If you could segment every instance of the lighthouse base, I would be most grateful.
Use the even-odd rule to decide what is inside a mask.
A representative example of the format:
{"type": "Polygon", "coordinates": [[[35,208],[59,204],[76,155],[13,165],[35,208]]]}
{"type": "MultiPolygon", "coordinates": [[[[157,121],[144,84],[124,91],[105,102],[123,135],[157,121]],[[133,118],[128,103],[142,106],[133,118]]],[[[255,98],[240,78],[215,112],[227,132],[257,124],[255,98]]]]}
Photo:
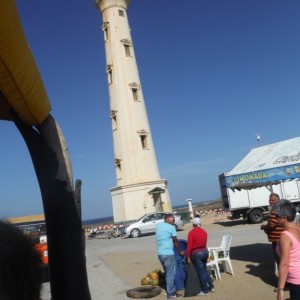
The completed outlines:
{"type": "Polygon", "coordinates": [[[159,180],[155,181],[138,183],[124,186],[115,187],[111,189],[113,211],[114,221],[115,223],[128,221],[137,219],[146,214],[160,211],[165,212],[172,212],[172,208],[169,195],[167,181],[165,180],[159,180]]]}

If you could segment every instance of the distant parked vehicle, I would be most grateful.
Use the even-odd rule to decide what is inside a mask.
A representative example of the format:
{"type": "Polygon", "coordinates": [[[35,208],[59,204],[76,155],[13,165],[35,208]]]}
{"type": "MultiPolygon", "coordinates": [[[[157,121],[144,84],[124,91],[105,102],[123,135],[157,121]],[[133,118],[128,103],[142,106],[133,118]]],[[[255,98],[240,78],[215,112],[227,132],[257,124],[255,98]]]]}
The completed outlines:
{"type": "Polygon", "coordinates": [[[26,234],[35,233],[39,235],[39,236],[46,235],[46,227],[45,223],[37,223],[39,224],[34,224],[18,225],[19,229],[20,229],[26,234]]]}
{"type": "Polygon", "coordinates": [[[88,238],[89,240],[94,239],[112,239],[118,237],[117,233],[113,230],[104,230],[100,231],[92,231],[88,236],[88,238]]]}
{"type": "Polygon", "coordinates": [[[177,214],[166,212],[160,212],[156,213],[150,213],[143,216],[139,219],[133,223],[132,223],[125,228],[125,233],[127,236],[135,238],[145,234],[154,233],[155,233],[156,227],[157,224],[163,222],[166,214],[173,214],[175,218],[175,224],[176,229],[180,229],[183,228],[184,224],[182,218],[182,216],[177,214]]]}

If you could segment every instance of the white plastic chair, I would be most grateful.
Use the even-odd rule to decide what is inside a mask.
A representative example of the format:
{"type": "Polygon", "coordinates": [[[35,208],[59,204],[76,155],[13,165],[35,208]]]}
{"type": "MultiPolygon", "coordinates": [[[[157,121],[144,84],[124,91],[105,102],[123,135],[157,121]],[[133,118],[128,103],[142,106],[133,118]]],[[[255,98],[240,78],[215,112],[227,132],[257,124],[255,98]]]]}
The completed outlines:
{"type": "Polygon", "coordinates": [[[233,277],[235,275],[234,274],[232,266],[230,259],[230,248],[232,237],[231,235],[223,235],[221,245],[218,247],[208,247],[208,251],[213,254],[213,258],[207,263],[207,266],[213,266],[216,272],[216,276],[218,280],[221,280],[220,270],[219,267],[219,263],[222,263],[224,271],[227,272],[227,268],[226,261],[228,265],[231,273],[233,277]]]}

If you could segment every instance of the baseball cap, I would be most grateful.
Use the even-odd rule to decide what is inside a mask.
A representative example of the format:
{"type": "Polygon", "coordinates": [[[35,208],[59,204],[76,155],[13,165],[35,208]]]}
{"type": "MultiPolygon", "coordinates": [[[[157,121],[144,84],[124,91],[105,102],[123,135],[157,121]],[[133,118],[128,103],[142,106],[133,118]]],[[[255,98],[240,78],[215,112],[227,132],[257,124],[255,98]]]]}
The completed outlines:
{"type": "Polygon", "coordinates": [[[196,226],[201,226],[201,219],[199,217],[195,217],[193,220],[193,224],[196,226]]]}

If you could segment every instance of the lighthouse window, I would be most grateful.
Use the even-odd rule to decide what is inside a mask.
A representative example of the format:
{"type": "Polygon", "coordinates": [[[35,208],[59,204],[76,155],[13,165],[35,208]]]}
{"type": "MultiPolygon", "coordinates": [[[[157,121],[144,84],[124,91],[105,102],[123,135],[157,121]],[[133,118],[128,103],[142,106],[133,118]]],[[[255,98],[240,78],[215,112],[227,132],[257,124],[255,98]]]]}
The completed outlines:
{"type": "Polygon", "coordinates": [[[117,111],[113,110],[110,115],[111,115],[112,127],[113,130],[116,130],[117,128],[117,111]]]}
{"type": "Polygon", "coordinates": [[[104,33],[104,41],[108,40],[109,36],[109,31],[108,33],[109,27],[109,23],[107,22],[105,22],[102,27],[102,29],[104,33]]]}
{"type": "Polygon", "coordinates": [[[109,70],[108,73],[108,82],[110,85],[113,81],[112,74],[112,70],[109,70]]]}
{"type": "Polygon", "coordinates": [[[121,177],[121,160],[119,159],[115,159],[115,163],[116,173],[117,179],[120,179],[121,177]]]}
{"type": "Polygon", "coordinates": [[[132,92],[134,102],[135,101],[141,101],[140,96],[140,91],[139,93],[140,87],[140,85],[138,83],[134,82],[130,83],[129,85],[132,92]]]}
{"type": "Polygon", "coordinates": [[[110,65],[108,65],[106,69],[108,77],[108,84],[112,84],[113,82],[113,81],[112,66],[110,65]]]}
{"type": "Polygon", "coordinates": [[[129,45],[125,45],[124,43],[125,53],[127,57],[131,57],[131,56],[130,46],[129,45]]]}
{"type": "Polygon", "coordinates": [[[108,40],[108,28],[105,28],[104,33],[104,39],[105,41],[108,40]]]}
{"type": "Polygon", "coordinates": [[[147,138],[148,136],[148,132],[145,130],[143,129],[137,132],[139,136],[141,141],[142,149],[149,149],[148,146],[148,142],[147,138]]]}
{"type": "Polygon", "coordinates": [[[134,101],[139,101],[139,96],[138,89],[136,88],[132,88],[132,92],[134,101]]]}
{"type": "Polygon", "coordinates": [[[122,10],[118,10],[119,16],[124,17],[124,11],[122,10]]]}
{"type": "Polygon", "coordinates": [[[117,129],[117,119],[116,115],[112,117],[112,126],[113,130],[117,129]]]}
{"type": "Polygon", "coordinates": [[[142,135],[140,136],[141,140],[142,148],[144,149],[148,149],[147,136],[146,135],[142,135]]]}
{"type": "Polygon", "coordinates": [[[121,42],[123,43],[125,51],[125,55],[128,57],[131,57],[131,47],[132,45],[130,40],[128,39],[122,39],[121,42]]]}

